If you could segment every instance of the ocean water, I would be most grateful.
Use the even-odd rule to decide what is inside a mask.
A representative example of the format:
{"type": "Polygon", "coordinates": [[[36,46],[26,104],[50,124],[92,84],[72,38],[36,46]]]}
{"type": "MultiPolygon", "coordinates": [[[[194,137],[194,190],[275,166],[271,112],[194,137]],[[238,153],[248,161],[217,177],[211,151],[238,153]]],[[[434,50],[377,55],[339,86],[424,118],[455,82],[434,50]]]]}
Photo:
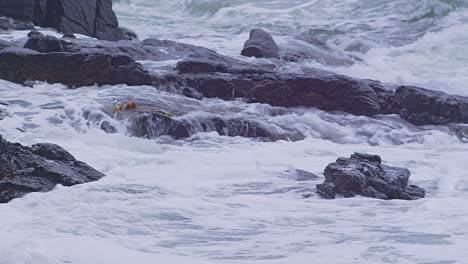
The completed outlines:
{"type": "MultiPolygon", "coordinates": [[[[30,88],[0,80],[0,134],[7,139],[29,145],[40,142],[57,143],[108,176],[98,182],[67,188],[59,186],[52,192],[31,194],[0,206],[0,264],[32,264],[223,263],[296,264],[309,263],[340,264],[403,263],[436,264],[466,263],[468,255],[468,171],[466,138],[441,127],[415,127],[394,116],[371,118],[332,114],[313,109],[286,109],[259,104],[249,104],[212,99],[197,101],[150,87],[104,86],[70,90],[59,84],[37,84],[30,88]],[[119,132],[109,136],[83,117],[84,113],[103,114],[106,109],[125,100],[152,100],[164,110],[185,118],[200,118],[207,116],[249,117],[264,123],[277,131],[301,134],[306,139],[298,141],[263,142],[239,137],[224,137],[214,133],[200,133],[186,140],[136,138],[128,136],[124,123],[109,119],[119,132]],[[326,165],[340,156],[348,156],[356,151],[380,154],[388,164],[406,167],[412,171],[412,182],[427,189],[427,198],[415,201],[382,201],[359,197],[329,201],[317,197],[314,186],[324,179],[308,182],[296,182],[285,171],[289,169],[303,169],[321,175],[326,165]]],[[[119,0],[113,4],[122,25],[135,30],[141,38],[154,37],[205,46],[224,54],[240,58],[239,54],[251,28],[262,27],[271,32],[282,50],[310,49],[321,56],[284,66],[288,71],[300,66],[317,67],[356,77],[374,79],[393,84],[411,84],[468,96],[468,1],[456,0],[260,0],[256,1],[240,0],[119,0]]],[[[26,33],[18,31],[0,35],[4,39],[24,38],[26,33]]]]}

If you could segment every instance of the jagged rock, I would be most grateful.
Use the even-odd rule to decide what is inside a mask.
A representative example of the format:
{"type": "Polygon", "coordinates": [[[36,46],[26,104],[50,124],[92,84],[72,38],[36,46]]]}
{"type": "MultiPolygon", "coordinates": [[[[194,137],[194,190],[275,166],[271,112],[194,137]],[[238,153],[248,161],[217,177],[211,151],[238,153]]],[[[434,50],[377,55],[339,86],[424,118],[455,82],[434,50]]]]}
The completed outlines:
{"type": "Polygon", "coordinates": [[[61,83],[73,87],[97,85],[113,85],[117,84],[138,85],[149,85],[153,84],[151,75],[143,69],[142,65],[125,56],[102,54],[70,53],[45,53],[41,54],[37,53],[18,50],[7,51],[0,52],[0,78],[6,80],[22,84],[28,81],[45,81],[51,83],[61,83]]]}
{"type": "Polygon", "coordinates": [[[16,20],[28,22],[43,27],[51,27],[66,33],[78,33],[102,39],[114,41],[131,39],[135,37],[134,33],[126,29],[118,27],[118,21],[116,16],[112,9],[112,0],[89,0],[85,1],[65,0],[0,0],[0,16],[10,17],[16,20]]]}
{"type": "Polygon", "coordinates": [[[418,125],[438,125],[452,123],[468,123],[468,97],[449,95],[445,93],[416,87],[406,86],[402,86],[396,89],[393,105],[394,112],[398,113],[402,117],[412,123],[418,125]]]}
{"type": "Polygon", "coordinates": [[[83,162],[77,161],[73,156],[58,145],[50,144],[36,144],[31,147],[27,147],[7,142],[0,137],[0,203],[5,203],[11,200],[32,192],[45,192],[53,190],[58,183],[64,186],[71,186],[99,180],[104,175],[83,162]]]}
{"type": "Polygon", "coordinates": [[[391,199],[413,200],[425,197],[425,190],[419,187],[413,185],[409,185],[410,171],[404,168],[389,166],[382,163],[380,156],[367,154],[355,153],[349,158],[338,158],[336,162],[328,165],[324,172],[325,178],[325,183],[317,185],[317,192],[323,197],[329,199],[333,199],[340,195],[344,197],[352,197],[358,195],[386,200],[391,199]]]}
{"type": "Polygon", "coordinates": [[[274,40],[270,34],[265,31],[261,29],[251,29],[249,40],[247,40],[241,53],[241,55],[249,57],[264,58],[279,58],[279,50],[274,40]]]}

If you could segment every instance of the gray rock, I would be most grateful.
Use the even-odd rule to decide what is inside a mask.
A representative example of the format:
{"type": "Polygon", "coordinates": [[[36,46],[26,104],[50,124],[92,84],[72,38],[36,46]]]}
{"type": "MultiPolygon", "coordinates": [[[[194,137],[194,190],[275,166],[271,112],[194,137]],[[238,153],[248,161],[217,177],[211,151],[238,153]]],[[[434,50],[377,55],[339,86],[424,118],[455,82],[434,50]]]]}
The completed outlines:
{"type": "Polygon", "coordinates": [[[27,147],[5,141],[0,137],[0,203],[6,203],[15,198],[21,197],[26,194],[33,192],[47,192],[53,190],[57,184],[65,186],[71,186],[96,181],[105,176],[83,162],[77,161],[73,156],[58,145],[50,144],[36,144],[31,147],[27,147]]]}
{"type": "Polygon", "coordinates": [[[425,197],[425,190],[419,187],[413,185],[409,185],[410,171],[404,168],[395,167],[382,164],[380,156],[374,155],[355,153],[349,158],[340,158],[334,163],[329,164],[325,170],[325,183],[317,185],[317,192],[323,197],[329,199],[333,199],[340,195],[344,197],[352,197],[358,195],[385,200],[394,199],[413,200],[425,197]]]}
{"type": "Polygon", "coordinates": [[[265,31],[261,29],[251,29],[249,40],[247,40],[241,53],[241,55],[248,57],[265,58],[279,58],[279,49],[271,35],[265,31]]]}

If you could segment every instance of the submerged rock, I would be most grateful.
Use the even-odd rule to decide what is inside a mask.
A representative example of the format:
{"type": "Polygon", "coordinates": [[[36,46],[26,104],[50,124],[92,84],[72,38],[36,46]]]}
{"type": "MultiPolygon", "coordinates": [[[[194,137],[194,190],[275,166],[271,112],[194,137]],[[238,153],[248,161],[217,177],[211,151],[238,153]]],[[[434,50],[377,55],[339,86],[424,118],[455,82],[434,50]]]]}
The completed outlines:
{"type": "Polygon", "coordinates": [[[105,176],[85,163],[76,160],[73,156],[58,145],[50,144],[36,144],[31,147],[27,147],[7,142],[0,135],[0,203],[5,203],[11,200],[32,192],[45,192],[53,190],[57,184],[65,186],[71,186],[99,180],[99,179],[105,176]]]}
{"type": "Polygon", "coordinates": [[[255,138],[267,141],[289,140],[289,136],[285,133],[280,133],[262,123],[257,121],[239,118],[223,118],[215,116],[187,117],[175,117],[169,114],[159,110],[155,110],[133,109],[135,110],[124,111],[117,114],[116,118],[123,121],[127,124],[127,130],[130,135],[138,137],[149,138],[155,138],[163,136],[169,136],[175,139],[184,139],[201,132],[216,132],[222,136],[255,138]]]}
{"type": "Polygon", "coordinates": [[[413,185],[409,185],[410,171],[404,168],[389,166],[382,163],[380,156],[367,154],[355,153],[349,158],[340,158],[334,163],[329,164],[325,170],[325,183],[317,185],[317,192],[323,197],[329,199],[333,199],[340,195],[344,197],[352,197],[358,195],[386,200],[393,199],[413,200],[425,197],[425,190],[419,187],[413,185]]]}
{"type": "Polygon", "coordinates": [[[253,29],[250,33],[249,41],[247,40],[241,53],[241,55],[248,57],[265,58],[279,58],[279,49],[271,35],[265,31],[261,29],[253,29]]]}

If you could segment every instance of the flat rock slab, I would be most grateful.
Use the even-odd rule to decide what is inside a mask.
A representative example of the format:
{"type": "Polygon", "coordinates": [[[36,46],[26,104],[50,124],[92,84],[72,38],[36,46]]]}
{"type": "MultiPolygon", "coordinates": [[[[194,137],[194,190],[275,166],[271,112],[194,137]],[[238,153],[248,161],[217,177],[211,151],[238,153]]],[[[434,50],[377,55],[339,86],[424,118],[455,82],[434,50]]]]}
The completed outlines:
{"type": "Polygon", "coordinates": [[[340,158],[335,162],[328,165],[324,173],[325,179],[325,183],[317,185],[317,191],[322,198],[333,199],[339,196],[346,197],[353,197],[358,195],[387,200],[396,199],[413,200],[425,197],[425,190],[414,185],[409,185],[410,171],[404,168],[389,166],[382,163],[380,156],[359,153],[355,153],[349,158],[340,158]]]}
{"type": "Polygon", "coordinates": [[[96,181],[104,177],[104,175],[83,162],[77,160],[69,153],[58,145],[50,144],[38,144],[28,147],[8,142],[0,137],[0,203],[6,203],[15,198],[18,198],[32,192],[47,192],[53,190],[57,184],[65,186],[71,186],[96,181]]]}

